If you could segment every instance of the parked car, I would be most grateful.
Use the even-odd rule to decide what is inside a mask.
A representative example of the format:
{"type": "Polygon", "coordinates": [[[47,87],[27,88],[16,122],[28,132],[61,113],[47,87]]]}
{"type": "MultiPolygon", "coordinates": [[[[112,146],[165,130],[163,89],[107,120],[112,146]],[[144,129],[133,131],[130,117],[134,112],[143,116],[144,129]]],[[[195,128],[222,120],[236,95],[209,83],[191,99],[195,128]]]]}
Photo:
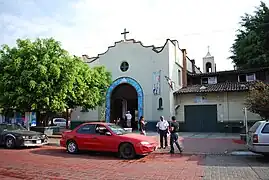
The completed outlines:
{"type": "Polygon", "coordinates": [[[60,142],[61,147],[66,147],[68,153],[76,153],[80,150],[85,150],[105,152],[113,152],[118,153],[121,158],[128,159],[133,159],[137,155],[146,155],[156,150],[157,142],[151,137],[146,136],[138,134],[130,133],[125,130],[119,126],[114,124],[109,123],[95,122],[87,123],[82,124],[71,131],[67,131],[63,132],[60,142]]]}
{"type": "Polygon", "coordinates": [[[0,145],[4,145],[7,148],[11,149],[13,148],[25,146],[26,147],[38,146],[42,146],[46,144],[48,144],[48,139],[46,135],[38,132],[28,130],[22,126],[18,124],[11,124],[1,123],[0,126],[0,145]]]}
{"type": "MultiPolygon", "coordinates": [[[[62,128],[65,128],[66,126],[66,122],[67,120],[64,118],[53,118],[52,123],[53,121],[53,124],[62,128]]],[[[70,126],[70,121],[68,121],[68,126],[69,128],[70,126]]],[[[49,121],[49,125],[51,125],[51,121],[49,121]]]]}
{"type": "Polygon", "coordinates": [[[268,156],[269,154],[269,124],[268,120],[266,121],[257,121],[249,130],[247,136],[247,145],[249,150],[256,153],[262,154],[266,156],[268,156]]]}

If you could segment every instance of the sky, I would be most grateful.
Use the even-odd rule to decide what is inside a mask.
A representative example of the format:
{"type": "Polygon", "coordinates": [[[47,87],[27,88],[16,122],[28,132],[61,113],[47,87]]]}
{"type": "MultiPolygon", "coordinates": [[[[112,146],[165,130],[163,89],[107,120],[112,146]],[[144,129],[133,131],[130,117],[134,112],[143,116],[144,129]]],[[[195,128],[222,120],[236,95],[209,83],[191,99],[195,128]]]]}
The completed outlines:
{"type": "Polygon", "coordinates": [[[261,0],[152,0],[0,0],[0,44],[7,44],[13,46],[18,38],[27,38],[34,39],[38,37],[43,38],[47,38],[52,37],[61,42],[63,47],[72,54],[79,56],[86,54],[90,56],[95,56],[106,51],[108,46],[113,45],[115,41],[123,40],[121,33],[125,27],[130,32],[126,37],[140,41],[145,45],[149,45],[162,46],[168,38],[178,40],[180,48],[187,49],[188,57],[196,60],[196,64],[202,68],[202,59],[207,53],[208,45],[211,53],[215,58],[215,62],[217,65],[217,70],[226,70],[233,69],[232,61],[227,58],[231,55],[230,48],[235,38],[236,31],[239,27],[240,17],[246,13],[253,13],[256,6],[259,6],[261,0]]]}

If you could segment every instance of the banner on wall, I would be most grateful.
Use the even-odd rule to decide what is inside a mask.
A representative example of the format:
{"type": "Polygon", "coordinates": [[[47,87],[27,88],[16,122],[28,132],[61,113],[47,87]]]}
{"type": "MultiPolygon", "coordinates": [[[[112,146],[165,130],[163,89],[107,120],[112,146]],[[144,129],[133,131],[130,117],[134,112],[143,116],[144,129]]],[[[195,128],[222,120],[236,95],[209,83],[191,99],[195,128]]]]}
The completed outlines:
{"type": "Polygon", "coordinates": [[[153,72],[153,94],[156,95],[160,95],[161,91],[161,70],[160,70],[156,72],[153,72]]]}

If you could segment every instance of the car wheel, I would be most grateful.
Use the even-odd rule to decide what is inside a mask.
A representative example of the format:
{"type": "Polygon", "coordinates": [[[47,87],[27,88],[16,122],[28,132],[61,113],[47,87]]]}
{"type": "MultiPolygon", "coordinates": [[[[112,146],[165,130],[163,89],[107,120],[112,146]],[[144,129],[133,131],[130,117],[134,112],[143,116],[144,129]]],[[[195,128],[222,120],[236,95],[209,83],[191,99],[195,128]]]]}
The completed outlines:
{"type": "Polygon", "coordinates": [[[72,141],[68,141],[66,145],[67,152],[71,154],[74,154],[78,152],[78,147],[76,143],[77,142],[72,141]]]}
{"type": "Polygon", "coordinates": [[[121,158],[126,159],[131,159],[135,158],[136,155],[135,150],[132,144],[128,143],[125,143],[121,145],[119,149],[119,154],[121,158]]]}
{"type": "Polygon", "coordinates": [[[5,141],[5,147],[9,149],[11,149],[15,148],[15,139],[12,137],[7,137],[5,141]]]}

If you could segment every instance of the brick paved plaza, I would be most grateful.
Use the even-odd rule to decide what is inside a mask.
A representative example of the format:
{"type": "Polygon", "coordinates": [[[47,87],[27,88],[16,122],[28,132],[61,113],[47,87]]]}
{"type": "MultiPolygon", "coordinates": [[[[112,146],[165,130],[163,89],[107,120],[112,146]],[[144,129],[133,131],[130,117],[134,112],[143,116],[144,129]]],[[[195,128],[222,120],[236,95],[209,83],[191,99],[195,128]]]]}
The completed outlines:
{"type": "Polygon", "coordinates": [[[209,180],[262,180],[269,180],[269,161],[262,157],[258,157],[250,156],[246,157],[242,156],[230,156],[228,152],[242,147],[242,145],[234,144],[231,139],[207,139],[185,138],[185,147],[186,151],[184,155],[177,154],[171,155],[164,151],[160,151],[152,154],[146,157],[134,160],[121,160],[110,154],[103,154],[83,153],[76,155],[67,154],[63,148],[54,146],[48,146],[41,148],[28,149],[8,150],[0,148],[0,180],[38,179],[39,180],[44,179],[61,180],[59,179],[89,180],[93,179],[108,180],[130,180],[134,179],[153,180],[182,180],[196,180],[200,179],[209,180]]]}

